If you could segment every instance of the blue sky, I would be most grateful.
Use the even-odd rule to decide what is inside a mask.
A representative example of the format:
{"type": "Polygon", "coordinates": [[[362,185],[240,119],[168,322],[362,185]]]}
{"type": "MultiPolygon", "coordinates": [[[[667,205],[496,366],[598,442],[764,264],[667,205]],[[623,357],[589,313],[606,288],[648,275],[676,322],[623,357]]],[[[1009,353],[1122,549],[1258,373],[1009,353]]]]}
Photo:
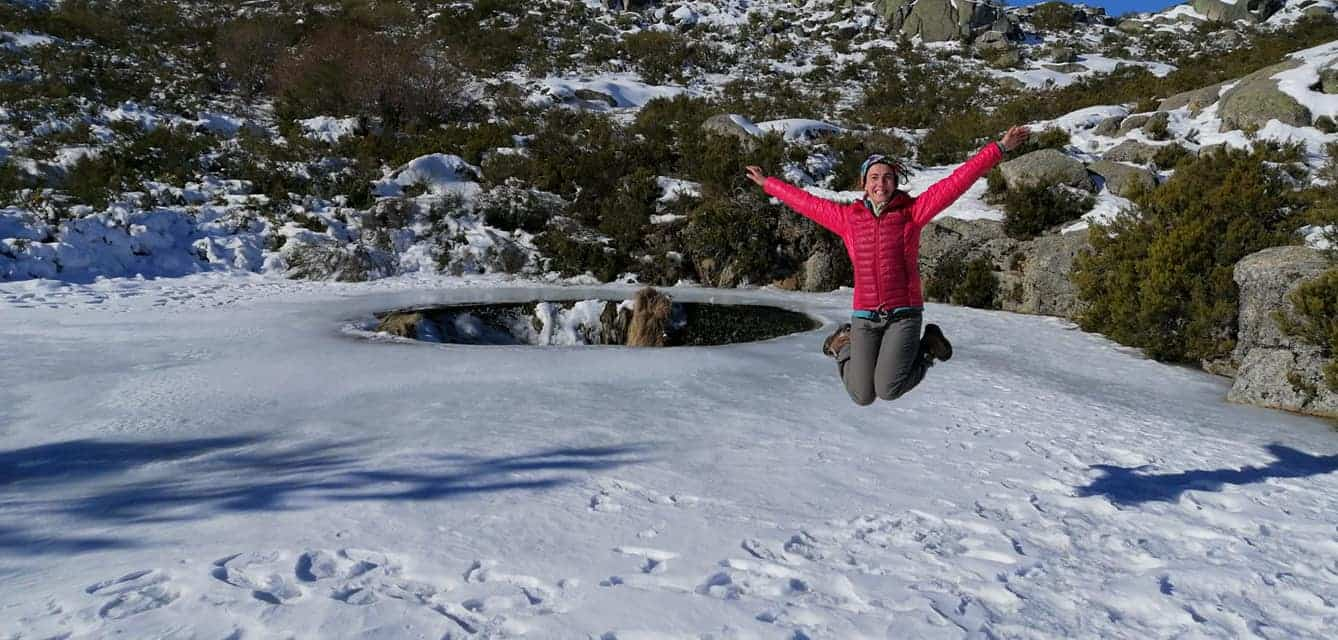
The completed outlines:
{"type": "MultiPolygon", "coordinates": [[[[1108,15],[1115,16],[1130,12],[1150,12],[1159,11],[1177,4],[1182,4],[1185,0],[1087,0],[1083,2],[1070,2],[1070,4],[1083,4],[1105,8],[1108,15]]],[[[1007,4],[1019,6],[1037,4],[1039,0],[1007,0],[1007,4]]]]}

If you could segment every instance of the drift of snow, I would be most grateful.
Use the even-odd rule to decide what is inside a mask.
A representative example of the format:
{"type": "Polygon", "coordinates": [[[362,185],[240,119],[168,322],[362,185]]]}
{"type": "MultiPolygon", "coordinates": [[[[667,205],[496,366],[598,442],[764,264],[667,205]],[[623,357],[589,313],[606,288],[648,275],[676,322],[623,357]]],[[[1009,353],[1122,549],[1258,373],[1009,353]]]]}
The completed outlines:
{"type": "Polygon", "coordinates": [[[318,116],[311,118],[297,121],[308,138],[333,144],[346,137],[356,134],[358,130],[358,118],[336,118],[328,116],[318,116]]]}
{"type": "Polygon", "coordinates": [[[474,180],[481,172],[456,155],[437,153],[415,158],[393,173],[390,178],[377,183],[376,194],[382,196],[397,196],[402,194],[404,187],[421,187],[428,193],[436,195],[454,193],[464,196],[478,195],[482,188],[474,180]]]}
{"type": "Polygon", "coordinates": [[[104,280],[81,286],[41,280],[0,284],[7,366],[0,373],[7,450],[0,457],[0,544],[5,550],[0,627],[7,637],[745,638],[1222,637],[1266,628],[1272,637],[1327,638],[1338,620],[1332,601],[1338,590],[1338,439],[1323,421],[1222,402],[1227,382],[1197,371],[1158,364],[1058,319],[930,305],[926,316],[945,327],[958,352],[903,399],[862,408],[851,404],[818,344],[848,314],[849,294],[675,289],[677,300],[782,305],[822,318],[824,329],[763,342],[713,348],[487,347],[396,342],[354,329],[379,310],[458,302],[534,300],[546,296],[627,297],[631,287],[546,290],[506,280],[394,279],[354,285],[213,273],[174,280],[104,280]]]}

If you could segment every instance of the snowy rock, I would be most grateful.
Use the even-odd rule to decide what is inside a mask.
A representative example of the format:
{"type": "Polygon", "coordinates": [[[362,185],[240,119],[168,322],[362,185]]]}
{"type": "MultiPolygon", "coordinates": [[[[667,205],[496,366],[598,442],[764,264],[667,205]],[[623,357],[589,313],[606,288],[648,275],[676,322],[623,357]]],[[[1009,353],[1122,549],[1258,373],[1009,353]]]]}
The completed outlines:
{"type": "Polygon", "coordinates": [[[799,285],[803,291],[818,292],[832,291],[838,288],[852,276],[848,257],[823,248],[816,251],[803,263],[802,276],[799,285]]]}
{"type": "Polygon", "coordinates": [[[974,41],[973,46],[977,53],[985,57],[990,57],[1000,52],[1006,51],[1012,48],[1011,44],[1004,33],[992,30],[983,33],[974,41]]]}
{"type": "Polygon", "coordinates": [[[326,116],[318,116],[298,121],[307,138],[333,144],[346,137],[357,134],[359,127],[358,118],[337,118],[326,116]]]}
{"type": "Polygon", "coordinates": [[[1145,32],[1148,28],[1147,24],[1138,20],[1124,20],[1119,23],[1117,27],[1119,31],[1129,34],[1139,34],[1145,32]]]}
{"type": "Polygon", "coordinates": [[[704,131],[720,135],[735,137],[744,143],[745,147],[750,147],[756,143],[755,138],[765,134],[756,125],[742,116],[731,114],[719,114],[709,118],[701,124],[704,131]]]}
{"type": "Polygon", "coordinates": [[[406,187],[416,187],[434,195],[443,195],[452,193],[468,197],[477,195],[481,189],[475,179],[481,174],[480,170],[457,156],[448,154],[437,153],[419,157],[410,161],[393,173],[389,180],[378,182],[376,189],[377,196],[400,196],[406,187]]]}
{"type": "Polygon", "coordinates": [[[1109,192],[1122,197],[1127,197],[1138,189],[1152,189],[1157,185],[1156,175],[1146,169],[1106,160],[1100,160],[1088,166],[1088,170],[1104,179],[1106,188],[1109,192]]]}
{"type": "Polygon", "coordinates": [[[1119,128],[1125,116],[1112,116],[1102,120],[1093,131],[1094,134],[1103,136],[1112,137],[1119,135],[1119,128]]]}
{"type": "Polygon", "coordinates": [[[1046,58],[1053,62],[1063,64],[1077,62],[1077,53],[1072,47],[1056,46],[1047,50],[1045,54],[1046,58]]]}
{"type": "Polygon", "coordinates": [[[1241,20],[1252,22],[1260,22],[1270,17],[1280,9],[1284,3],[1280,0],[1194,0],[1193,9],[1211,21],[1230,22],[1241,20]]]}
{"type": "Polygon", "coordinates": [[[1236,377],[1227,398],[1232,401],[1327,416],[1338,416],[1338,394],[1327,388],[1322,371],[1325,364],[1320,348],[1284,334],[1274,320],[1275,312],[1290,310],[1288,297],[1302,282],[1325,271],[1330,266],[1321,251],[1301,246],[1286,246],[1267,249],[1248,256],[1236,264],[1233,277],[1240,290],[1238,337],[1232,359],[1237,365],[1236,377]]]}
{"type": "Polygon", "coordinates": [[[1135,114],[1129,116],[1122,121],[1117,132],[1119,136],[1125,135],[1134,130],[1139,129],[1149,122],[1151,118],[1151,114],[1135,114]]]}
{"type": "Polygon", "coordinates": [[[1268,67],[1244,77],[1221,97],[1219,113],[1222,120],[1221,131],[1225,132],[1234,129],[1261,128],[1274,119],[1295,127],[1306,127],[1311,125],[1311,112],[1293,97],[1282,91],[1273,76],[1299,67],[1302,63],[1296,60],[1289,60],[1282,63],[1268,67]]]}
{"type": "Polygon", "coordinates": [[[1320,82],[1320,89],[1323,93],[1331,95],[1338,95],[1338,64],[1335,64],[1319,71],[1320,82]]]}
{"type": "MultiPolygon", "coordinates": [[[[983,2],[958,2],[954,0],[917,0],[900,26],[902,32],[910,36],[920,36],[925,42],[937,42],[958,40],[984,28],[990,28],[1002,15],[1000,10],[983,2]]],[[[888,2],[883,15],[900,16],[909,2],[904,3],[888,2]]],[[[896,28],[896,22],[891,25],[896,28]]]]}
{"type": "Polygon", "coordinates": [[[383,251],[370,248],[360,244],[346,245],[332,240],[307,242],[293,240],[284,245],[283,252],[288,270],[286,274],[290,278],[316,280],[332,280],[342,282],[363,282],[393,275],[395,271],[395,258],[383,251]]]}
{"type": "Polygon", "coordinates": [[[1126,140],[1102,155],[1102,159],[1119,162],[1131,162],[1139,164],[1147,164],[1152,162],[1160,147],[1135,140],[1126,140]]]}
{"type": "Polygon", "coordinates": [[[1010,190],[1041,186],[1065,185],[1090,191],[1094,190],[1094,186],[1082,162],[1054,149],[1041,149],[1000,165],[1000,170],[1010,190]]]}
{"type": "Polygon", "coordinates": [[[1188,108],[1191,115],[1196,116],[1205,108],[1217,102],[1224,83],[1219,83],[1211,86],[1176,94],[1161,101],[1158,107],[1158,111],[1170,111],[1181,108],[1188,108]]]}

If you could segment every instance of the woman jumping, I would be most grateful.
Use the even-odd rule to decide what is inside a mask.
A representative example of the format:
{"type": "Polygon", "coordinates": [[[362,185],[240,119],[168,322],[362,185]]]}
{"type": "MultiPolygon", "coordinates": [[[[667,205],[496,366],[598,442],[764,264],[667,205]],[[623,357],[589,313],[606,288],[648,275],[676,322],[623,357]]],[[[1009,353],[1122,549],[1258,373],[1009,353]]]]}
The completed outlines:
{"type": "Polygon", "coordinates": [[[823,352],[837,360],[839,373],[851,398],[859,405],[870,405],[875,399],[894,400],[915,387],[935,360],[949,360],[953,349],[937,325],[929,323],[921,336],[923,304],[918,264],[920,236],[923,227],[1001,161],[1004,153],[1021,145],[1030,136],[1027,127],[1011,127],[999,142],[991,142],[947,177],[935,183],[916,198],[897,188],[905,170],[896,160],[872,154],[861,166],[860,185],[864,192],[863,200],[845,204],[819,198],[779,179],[765,176],[759,166],[747,166],[748,177],[773,197],[841,237],[854,269],[853,317],[824,342],[823,352]]]}

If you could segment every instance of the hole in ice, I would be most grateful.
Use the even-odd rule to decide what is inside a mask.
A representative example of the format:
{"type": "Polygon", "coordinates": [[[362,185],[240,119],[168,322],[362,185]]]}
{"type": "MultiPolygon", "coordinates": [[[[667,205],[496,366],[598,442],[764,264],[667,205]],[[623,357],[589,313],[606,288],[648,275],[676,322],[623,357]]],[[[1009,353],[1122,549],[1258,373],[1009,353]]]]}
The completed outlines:
{"type": "Polygon", "coordinates": [[[486,304],[469,304],[403,309],[377,314],[375,323],[368,322],[367,329],[408,339],[441,343],[484,345],[611,345],[634,346],[711,346],[764,340],[819,328],[820,323],[803,313],[770,306],[742,304],[736,305],[675,301],[659,290],[644,288],[631,299],[575,299],[486,304]]]}

